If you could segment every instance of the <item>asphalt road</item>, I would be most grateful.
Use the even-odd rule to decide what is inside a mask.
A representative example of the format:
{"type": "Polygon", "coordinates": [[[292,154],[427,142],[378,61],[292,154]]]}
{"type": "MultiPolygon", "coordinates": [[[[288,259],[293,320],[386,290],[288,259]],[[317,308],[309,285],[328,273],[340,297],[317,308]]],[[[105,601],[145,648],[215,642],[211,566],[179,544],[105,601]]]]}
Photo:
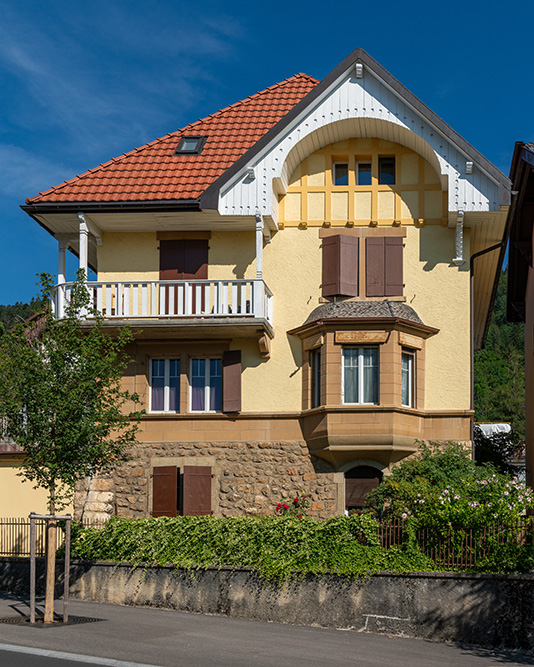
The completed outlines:
{"type": "MultiPolygon", "coordinates": [[[[492,667],[534,665],[534,655],[520,652],[495,651],[477,648],[435,643],[429,641],[308,627],[277,624],[156,609],[125,607],[84,602],[70,602],[71,614],[103,619],[99,622],[46,628],[0,624],[0,667],[79,667],[83,664],[96,664],[123,667],[140,664],[157,667],[331,667],[353,665],[360,667],[449,667],[492,667]]],[[[28,613],[26,602],[14,597],[0,599],[0,619],[28,613]]]]}

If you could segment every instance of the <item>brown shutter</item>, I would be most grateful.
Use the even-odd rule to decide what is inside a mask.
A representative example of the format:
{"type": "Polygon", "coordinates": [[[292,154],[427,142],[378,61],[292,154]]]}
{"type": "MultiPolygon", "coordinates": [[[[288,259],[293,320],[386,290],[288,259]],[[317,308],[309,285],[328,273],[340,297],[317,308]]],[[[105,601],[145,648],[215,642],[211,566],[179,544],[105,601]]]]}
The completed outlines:
{"type": "Polygon", "coordinates": [[[377,488],[380,482],[378,478],[345,478],[345,507],[363,507],[365,504],[365,500],[368,493],[377,488]]]}
{"type": "Polygon", "coordinates": [[[322,296],[358,296],[358,237],[339,235],[334,235],[323,238],[322,296]]]}
{"type": "Polygon", "coordinates": [[[399,237],[385,237],[385,296],[403,296],[403,238],[399,237]]]}
{"type": "Polygon", "coordinates": [[[385,296],[385,267],[384,263],[385,257],[384,245],[385,237],[370,237],[366,239],[366,297],[385,296]]]}
{"type": "Polygon", "coordinates": [[[231,350],[223,353],[222,368],[222,412],[239,412],[241,409],[241,375],[242,371],[241,362],[241,350],[231,350]]]}
{"type": "Polygon", "coordinates": [[[183,473],[183,515],[204,515],[211,514],[211,467],[205,466],[184,466],[183,473]]]}
{"type": "Polygon", "coordinates": [[[169,516],[176,516],[177,512],[177,470],[176,466],[162,466],[153,468],[153,506],[152,517],[169,516]]]}
{"type": "Polygon", "coordinates": [[[160,280],[173,280],[208,279],[208,255],[209,251],[208,240],[204,239],[182,239],[178,240],[160,240],[160,280]]]}

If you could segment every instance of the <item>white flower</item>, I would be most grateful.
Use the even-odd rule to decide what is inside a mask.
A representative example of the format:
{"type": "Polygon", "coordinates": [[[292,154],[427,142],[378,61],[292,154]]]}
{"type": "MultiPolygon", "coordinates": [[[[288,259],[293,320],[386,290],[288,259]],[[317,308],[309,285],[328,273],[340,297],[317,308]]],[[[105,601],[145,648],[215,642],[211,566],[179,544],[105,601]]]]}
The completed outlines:
{"type": "Polygon", "coordinates": [[[406,513],[402,513],[401,516],[402,519],[406,519],[408,515],[406,513]]]}

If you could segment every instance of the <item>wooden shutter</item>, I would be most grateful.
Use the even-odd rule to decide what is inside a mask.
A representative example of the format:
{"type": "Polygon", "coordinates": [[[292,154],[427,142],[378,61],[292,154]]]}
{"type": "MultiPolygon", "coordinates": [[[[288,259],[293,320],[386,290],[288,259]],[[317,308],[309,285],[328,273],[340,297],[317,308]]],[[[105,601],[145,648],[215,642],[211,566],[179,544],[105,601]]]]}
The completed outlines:
{"type": "Polygon", "coordinates": [[[378,487],[380,479],[376,478],[345,478],[345,507],[363,507],[365,504],[365,500],[368,493],[378,487]]]}
{"type": "Polygon", "coordinates": [[[160,280],[173,280],[208,279],[208,255],[209,251],[208,240],[204,239],[182,239],[178,240],[160,240],[160,280]]]}
{"type": "Polygon", "coordinates": [[[370,237],[366,239],[366,297],[385,296],[385,267],[384,263],[385,259],[384,245],[385,237],[370,237]]]}
{"type": "Polygon", "coordinates": [[[399,237],[385,237],[385,296],[403,296],[403,238],[399,237]]]}
{"type": "Polygon", "coordinates": [[[241,375],[242,371],[241,360],[241,350],[231,350],[223,353],[222,368],[222,412],[239,412],[241,409],[241,375]]]}
{"type": "Polygon", "coordinates": [[[169,516],[176,516],[177,512],[177,470],[176,466],[162,466],[153,468],[153,506],[152,517],[169,516]]]}
{"type": "Polygon", "coordinates": [[[183,473],[183,515],[204,515],[211,514],[211,467],[205,466],[184,466],[183,473]]]}
{"type": "Polygon", "coordinates": [[[334,235],[323,238],[322,291],[322,296],[358,296],[358,255],[359,241],[358,237],[342,235],[334,235]]]}

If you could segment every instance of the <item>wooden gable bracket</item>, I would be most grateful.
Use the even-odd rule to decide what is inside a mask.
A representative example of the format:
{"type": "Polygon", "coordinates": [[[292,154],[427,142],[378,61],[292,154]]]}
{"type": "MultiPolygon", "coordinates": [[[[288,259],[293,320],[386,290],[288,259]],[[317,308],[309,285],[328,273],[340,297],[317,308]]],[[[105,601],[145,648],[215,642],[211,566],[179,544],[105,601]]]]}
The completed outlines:
{"type": "Polygon", "coordinates": [[[271,355],[271,338],[267,334],[263,333],[258,340],[258,344],[261,357],[265,359],[269,359],[271,355]]]}

